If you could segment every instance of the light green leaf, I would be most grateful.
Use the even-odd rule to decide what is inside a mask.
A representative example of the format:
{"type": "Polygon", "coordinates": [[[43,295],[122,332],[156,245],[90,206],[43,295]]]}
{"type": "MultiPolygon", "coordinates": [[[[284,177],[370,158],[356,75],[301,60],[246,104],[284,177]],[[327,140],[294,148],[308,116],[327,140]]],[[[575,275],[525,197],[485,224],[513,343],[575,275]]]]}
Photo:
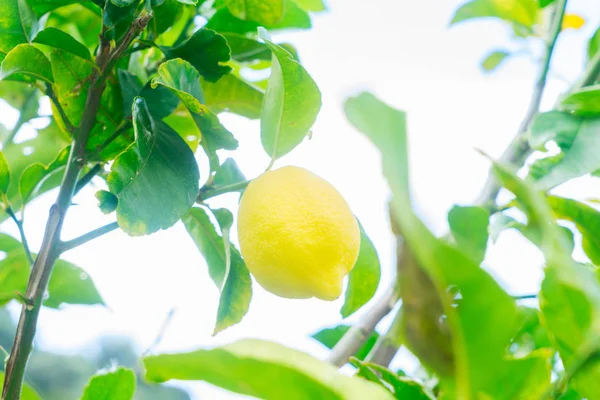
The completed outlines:
{"type": "Polygon", "coordinates": [[[54,27],[48,27],[38,33],[32,42],[35,43],[40,44],[59,49],[69,52],[79,57],[89,60],[91,59],[89,50],[85,46],[70,35],[54,27]]]}
{"type": "MultiPolygon", "coordinates": [[[[334,347],[351,328],[351,325],[338,325],[332,328],[325,328],[310,336],[325,346],[329,349],[333,349],[334,347]]],[[[375,345],[380,336],[378,332],[374,331],[357,351],[354,355],[358,360],[364,360],[375,345]]]]}
{"type": "Polygon", "coordinates": [[[487,55],[481,63],[483,70],[487,72],[492,72],[498,68],[511,54],[505,51],[501,50],[497,50],[492,52],[487,55]]]}
{"type": "Polygon", "coordinates": [[[192,36],[179,46],[173,47],[160,47],[167,59],[171,59],[180,58],[188,62],[208,81],[215,82],[225,75],[231,73],[231,67],[221,64],[230,61],[230,49],[225,38],[213,30],[202,28],[195,32],[192,36]]]}
{"type": "Polygon", "coordinates": [[[474,19],[489,18],[498,18],[505,21],[518,24],[526,28],[531,29],[535,23],[538,6],[536,0],[471,0],[459,7],[452,18],[451,24],[455,24],[474,19]]]}
{"type": "Polygon", "coordinates": [[[5,258],[0,261],[0,306],[3,306],[13,299],[17,298],[18,294],[24,295],[25,293],[30,272],[30,267],[26,257],[19,245],[19,248],[7,254],[5,258]]]}
{"type": "Polygon", "coordinates": [[[229,112],[244,116],[250,119],[258,119],[260,116],[264,94],[262,90],[259,89],[237,76],[230,74],[222,77],[215,83],[203,82],[202,86],[204,91],[206,106],[211,109],[214,113],[229,112]]]}
{"type": "Polygon", "coordinates": [[[99,190],[101,191],[96,192],[95,196],[99,202],[98,206],[103,214],[109,214],[113,212],[117,209],[118,203],[118,198],[113,194],[109,192],[104,190],[99,190]]]}
{"type": "MultiPolygon", "coordinates": [[[[28,384],[24,384],[22,390],[20,400],[41,400],[40,396],[36,393],[34,389],[31,388],[28,384]]],[[[5,376],[4,372],[0,372],[0,387],[3,387],[5,376]]]]}
{"type": "Polygon", "coordinates": [[[65,166],[66,166],[70,150],[70,146],[62,150],[54,161],[50,165],[46,166],[40,163],[33,164],[26,168],[21,175],[19,182],[19,190],[21,197],[22,205],[27,204],[32,197],[35,196],[35,192],[41,187],[45,180],[49,178],[51,174],[65,166]]]}
{"type": "Polygon", "coordinates": [[[553,358],[554,351],[550,349],[540,349],[530,353],[526,357],[512,358],[507,359],[509,368],[505,377],[498,380],[499,385],[494,391],[500,393],[507,399],[542,399],[551,385],[551,378],[553,358]]]}
{"type": "Polygon", "coordinates": [[[37,19],[31,8],[26,0],[3,0],[0,4],[0,61],[5,57],[7,53],[19,44],[24,43],[31,43],[31,41],[39,29],[37,19]]]}
{"type": "Polygon", "coordinates": [[[594,33],[592,37],[589,39],[588,43],[587,52],[588,62],[592,60],[597,54],[600,49],[600,26],[594,33]]]}
{"type": "Polygon", "coordinates": [[[461,206],[454,206],[448,214],[448,221],[452,235],[458,247],[466,254],[470,256],[476,263],[481,264],[485,256],[488,238],[488,225],[490,216],[488,211],[482,207],[470,206],[463,207],[461,206]]]}
{"type": "Polygon", "coordinates": [[[600,85],[586,87],[577,92],[570,94],[561,101],[560,106],[561,110],[579,115],[588,116],[594,116],[600,112],[600,85]]]}
{"type": "Polygon", "coordinates": [[[295,0],[295,3],[301,8],[307,11],[317,12],[324,11],[327,9],[327,8],[323,0],[295,0]]]}
{"type": "Polygon", "coordinates": [[[597,134],[600,129],[600,118],[594,119],[587,119],[582,122],[576,137],[572,145],[560,162],[553,167],[546,176],[537,181],[537,187],[541,190],[546,191],[573,178],[579,177],[592,172],[600,168],[600,154],[594,150],[600,147],[600,135],[597,134]]]}
{"type": "Polygon", "coordinates": [[[555,141],[558,146],[564,151],[569,149],[572,145],[581,127],[582,119],[569,113],[553,110],[554,111],[545,112],[537,115],[533,120],[528,131],[528,141],[531,148],[537,150],[545,151],[545,144],[550,141],[555,141]]]}
{"type": "Polygon", "coordinates": [[[266,31],[261,30],[260,35],[273,53],[271,75],[263,103],[261,117],[261,142],[267,154],[274,160],[288,153],[302,141],[308,133],[315,121],[321,106],[321,94],[315,82],[305,69],[285,50],[268,39],[266,31]]]}
{"type": "Polygon", "coordinates": [[[228,240],[224,242],[224,237],[220,236],[204,210],[195,206],[182,220],[186,229],[207,263],[210,277],[221,292],[214,334],[240,322],[248,311],[252,293],[252,285],[249,273],[237,249],[230,245],[228,240]]]}
{"type": "Polygon", "coordinates": [[[263,43],[242,34],[232,33],[225,33],[221,35],[226,39],[231,51],[231,58],[239,62],[246,62],[256,60],[261,60],[270,61],[272,56],[270,49],[263,43]]]}
{"type": "Polygon", "coordinates": [[[50,11],[52,11],[62,7],[77,3],[80,1],[74,0],[28,0],[28,2],[31,6],[36,15],[42,16],[50,11]]]}
{"type": "Polygon", "coordinates": [[[370,94],[364,93],[346,101],[345,110],[350,122],[359,130],[367,135],[382,153],[383,171],[393,192],[392,207],[394,219],[423,271],[429,276],[443,305],[445,325],[450,329],[452,349],[455,361],[452,384],[444,387],[454,391],[455,398],[474,398],[485,393],[495,399],[505,398],[501,392],[496,392],[497,380],[508,368],[504,355],[515,327],[508,321],[516,321],[516,306],[514,300],[496,283],[492,277],[469,258],[443,241],[434,237],[414,214],[411,207],[408,177],[408,167],[405,114],[386,105],[370,94]]]}
{"type": "Polygon", "coordinates": [[[539,0],[540,7],[544,8],[553,3],[555,1],[553,0],[539,0]]]}
{"type": "Polygon", "coordinates": [[[247,180],[241,171],[238,166],[234,159],[228,158],[219,167],[216,171],[213,180],[213,186],[226,186],[247,180]]]}
{"type": "Polygon", "coordinates": [[[8,187],[9,189],[11,175],[9,166],[4,153],[0,150],[0,192],[4,194],[8,193],[8,187]]]}
{"type": "Polygon", "coordinates": [[[110,191],[118,197],[117,218],[120,227],[127,233],[133,236],[150,234],[162,229],[167,229],[176,223],[182,216],[186,214],[194,203],[199,191],[199,170],[193,154],[189,147],[178,134],[162,121],[152,119],[145,102],[142,98],[137,98],[134,102],[133,119],[135,142],[123,153],[114,162],[107,180],[110,191]]]}
{"type": "Polygon", "coordinates": [[[42,80],[51,83],[54,81],[51,69],[50,62],[42,52],[31,44],[19,44],[7,53],[2,62],[0,68],[0,80],[14,80],[32,82],[38,80],[42,80]]]}
{"type": "Polygon", "coordinates": [[[129,400],[133,399],[136,387],[136,376],[133,370],[124,367],[120,367],[114,370],[101,372],[92,377],[85,388],[81,400],[129,400]]]}
{"type": "Polygon", "coordinates": [[[342,317],[346,318],[355,312],[368,302],[375,294],[379,284],[381,272],[380,267],[380,262],[375,247],[361,225],[360,226],[361,235],[360,244],[360,248],[358,258],[348,276],[348,283],[346,291],[344,304],[340,312],[342,317]]]}
{"type": "Polygon", "coordinates": [[[247,339],[228,345],[210,350],[199,350],[188,353],[152,356],[143,358],[147,379],[156,382],[163,382],[171,379],[188,380],[203,380],[231,391],[267,400],[303,400],[308,399],[331,400],[394,400],[393,396],[379,386],[361,379],[348,377],[337,371],[335,367],[304,353],[287,348],[281,345],[264,341],[247,339]]]}
{"type": "Polygon", "coordinates": [[[218,118],[207,106],[203,104],[204,98],[200,85],[200,75],[189,62],[179,59],[174,59],[161,64],[158,70],[158,77],[153,78],[152,83],[152,87],[162,85],[175,93],[186,107],[189,111],[194,121],[202,135],[201,144],[209,158],[210,163],[213,170],[217,168],[219,164],[216,150],[221,149],[233,150],[237,148],[238,142],[228,130],[221,124],[218,118]]]}
{"type": "Polygon", "coordinates": [[[48,287],[49,296],[44,302],[44,306],[52,308],[59,308],[61,304],[94,305],[104,305],[104,302],[90,276],[80,268],[66,261],[59,259],[55,264],[50,279],[48,287]]]}
{"type": "Polygon", "coordinates": [[[261,25],[272,25],[281,22],[284,16],[285,4],[285,0],[227,0],[226,3],[229,10],[236,17],[243,20],[256,22],[261,25]]]}
{"type": "Polygon", "coordinates": [[[557,166],[564,158],[564,153],[561,152],[555,155],[537,159],[529,166],[528,177],[535,181],[537,181],[549,174],[551,170],[557,166]]]}

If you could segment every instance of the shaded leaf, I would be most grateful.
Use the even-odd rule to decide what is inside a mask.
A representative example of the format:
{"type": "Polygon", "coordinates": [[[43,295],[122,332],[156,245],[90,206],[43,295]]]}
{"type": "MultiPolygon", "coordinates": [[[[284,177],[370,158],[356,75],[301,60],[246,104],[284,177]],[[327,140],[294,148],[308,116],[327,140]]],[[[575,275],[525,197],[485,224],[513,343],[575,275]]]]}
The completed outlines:
{"type": "Polygon", "coordinates": [[[39,28],[37,19],[31,8],[26,0],[5,0],[0,3],[0,62],[6,55],[6,54],[19,44],[24,43],[30,43],[37,32],[39,28]]]}
{"type": "Polygon", "coordinates": [[[104,305],[104,302],[90,276],[80,268],[66,261],[59,259],[55,264],[50,279],[48,287],[49,297],[44,301],[44,305],[51,308],[59,308],[61,304],[94,305],[104,305]]]}
{"type": "Polygon", "coordinates": [[[487,72],[491,72],[497,69],[510,55],[510,53],[501,50],[497,50],[492,52],[487,55],[481,63],[483,70],[487,72]]]}
{"type": "Polygon", "coordinates": [[[368,302],[375,294],[379,284],[381,272],[380,267],[380,262],[375,247],[362,226],[359,224],[361,233],[359,255],[352,269],[348,275],[348,282],[345,294],[345,300],[341,310],[340,310],[342,317],[346,318],[355,312],[368,302]]]}
{"type": "Polygon", "coordinates": [[[276,400],[280,399],[293,400],[318,399],[323,400],[392,400],[394,397],[382,388],[372,383],[343,375],[333,366],[304,353],[287,348],[281,345],[264,341],[247,339],[210,350],[202,350],[186,353],[145,357],[143,361],[146,371],[146,378],[151,381],[162,382],[172,379],[187,380],[203,380],[231,391],[268,400],[276,400]]]}
{"type": "Polygon", "coordinates": [[[109,214],[113,212],[117,209],[118,203],[118,198],[113,194],[109,192],[104,190],[99,190],[101,191],[97,191],[95,195],[99,203],[98,205],[100,209],[103,214],[109,214]]]}
{"type": "MultiPolygon", "coordinates": [[[[334,347],[351,328],[351,325],[337,325],[336,327],[323,329],[310,336],[325,346],[329,349],[333,349],[334,347]]],[[[358,360],[364,360],[375,345],[380,336],[378,332],[374,331],[354,355],[358,360]]]]}
{"type": "Polygon", "coordinates": [[[176,132],[160,120],[153,120],[143,99],[138,97],[134,103],[133,119],[135,142],[123,153],[114,162],[107,180],[110,191],[118,197],[117,218],[120,227],[127,233],[133,236],[149,234],[170,227],[186,214],[194,203],[199,189],[199,171],[192,151],[176,132]]]}
{"type": "Polygon", "coordinates": [[[133,370],[119,366],[117,369],[110,371],[104,371],[100,372],[91,378],[84,390],[81,400],[129,400],[133,399],[136,387],[136,376],[133,370]]]}
{"type": "Polygon", "coordinates": [[[139,96],[144,98],[151,114],[154,118],[161,119],[171,114],[177,107],[179,103],[179,98],[164,86],[152,87],[150,82],[143,86],[137,77],[129,72],[124,70],[119,70],[119,78],[123,102],[123,110],[125,116],[131,116],[133,101],[135,97],[139,96]]]}
{"type": "Polygon", "coordinates": [[[226,186],[247,180],[241,171],[238,166],[234,159],[228,157],[219,167],[216,171],[213,180],[213,185],[218,186],[226,186]]]}
{"type": "Polygon", "coordinates": [[[15,80],[33,82],[31,81],[42,80],[51,83],[54,81],[49,60],[46,57],[39,49],[29,44],[19,44],[7,53],[2,62],[0,68],[0,80],[15,80]]]}
{"type": "Polygon", "coordinates": [[[226,112],[230,112],[252,119],[256,119],[260,118],[264,94],[263,91],[250,84],[237,76],[231,74],[222,77],[215,83],[203,82],[203,87],[206,105],[215,113],[226,112]]]}
{"type": "Polygon", "coordinates": [[[232,59],[241,62],[245,62],[255,60],[261,60],[270,61],[272,56],[270,49],[265,44],[254,39],[241,34],[231,33],[225,33],[221,35],[226,39],[229,48],[230,47],[232,59]]]}
{"type": "Polygon", "coordinates": [[[54,27],[49,27],[37,33],[36,37],[33,40],[34,43],[41,44],[69,52],[79,57],[90,60],[91,58],[89,50],[85,46],[70,35],[54,27]]]}
{"type": "Polygon", "coordinates": [[[473,260],[479,264],[484,260],[486,251],[488,238],[489,211],[481,207],[471,206],[454,206],[448,214],[448,221],[452,235],[458,247],[466,254],[472,257],[473,260]]]}
{"type": "Polygon", "coordinates": [[[315,82],[305,69],[291,57],[290,53],[269,40],[266,33],[263,29],[260,33],[266,44],[273,52],[271,75],[263,103],[261,115],[261,140],[264,150],[272,159],[276,159],[288,153],[302,141],[308,133],[315,121],[321,106],[321,94],[315,82]]]}
{"type": "Polygon", "coordinates": [[[555,141],[558,146],[564,151],[569,149],[572,145],[581,127],[582,119],[569,113],[554,110],[536,115],[533,120],[528,131],[528,141],[531,148],[537,150],[545,150],[545,144],[550,141],[555,141]]]}

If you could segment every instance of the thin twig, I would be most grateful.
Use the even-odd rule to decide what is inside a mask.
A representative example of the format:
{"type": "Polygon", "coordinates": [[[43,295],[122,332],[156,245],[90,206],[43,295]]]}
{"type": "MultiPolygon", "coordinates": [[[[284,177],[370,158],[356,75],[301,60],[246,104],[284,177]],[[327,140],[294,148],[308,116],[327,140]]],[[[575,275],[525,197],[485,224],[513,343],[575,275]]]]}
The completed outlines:
{"type": "Polygon", "coordinates": [[[93,230],[74,239],[68,241],[62,242],[58,245],[58,252],[63,253],[72,249],[80,246],[90,241],[102,236],[115,230],[120,227],[116,221],[100,227],[93,230]]]}
{"type": "Polygon", "coordinates": [[[229,185],[225,185],[213,187],[210,186],[200,189],[199,194],[197,198],[197,202],[203,202],[204,200],[224,194],[241,190],[247,187],[252,180],[247,180],[234,183],[229,185]]]}
{"type": "Polygon", "coordinates": [[[34,265],[34,260],[28,244],[28,243],[24,229],[23,222],[18,218],[14,212],[11,207],[6,207],[6,211],[9,216],[15,223],[19,231],[21,242],[25,252],[30,265],[34,265]]]}
{"type": "Polygon", "coordinates": [[[525,295],[521,295],[513,296],[513,299],[518,300],[533,299],[537,299],[538,297],[538,295],[536,294],[529,294],[525,295]]]}
{"type": "Polygon", "coordinates": [[[371,351],[365,360],[385,367],[389,366],[398,351],[402,345],[403,337],[402,333],[403,311],[401,307],[398,310],[388,331],[380,337],[371,351]]]}
{"type": "Polygon", "coordinates": [[[96,164],[81,178],[79,179],[77,183],[74,191],[74,195],[78,194],[88,183],[90,183],[93,178],[97,175],[104,170],[104,166],[101,164],[96,164]]]}
{"type": "Polygon", "coordinates": [[[146,356],[155,348],[159,345],[167,331],[168,328],[172,321],[173,317],[175,313],[175,308],[174,306],[167,314],[161,326],[157,335],[154,340],[149,347],[145,351],[142,356],[146,356]]]}

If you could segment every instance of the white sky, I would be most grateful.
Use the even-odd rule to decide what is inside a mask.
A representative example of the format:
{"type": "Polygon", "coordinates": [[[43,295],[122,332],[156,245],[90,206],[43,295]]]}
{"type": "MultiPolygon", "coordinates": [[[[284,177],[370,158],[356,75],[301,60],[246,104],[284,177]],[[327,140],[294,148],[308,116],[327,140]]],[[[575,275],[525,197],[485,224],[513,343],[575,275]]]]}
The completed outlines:
{"type": "MultiPolygon", "coordinates": [[[[413,194],[420,213],[433,230],[441,234],[446,228],[446,213],[453,204],[469,204],[476,196],[487,174],[488,162],[473,149],[478,148],[497,158],[513,135],[528,103],[536,67],[526,56],[511,60],[492,76],[482,74],[478,64],[485,54],[498,46],[512,48],[507,27],[494,21],[468,23],[449,29],[448,22],[459,0],[419,0],[330,0],[330,12],[315,16],[313,30],[274,37],[293,42],[299,50],[302,62],[317,82],[323,94],[323,107],[313,131],[313,137],[275,165],[301,165],[322,176],[340,190],[376,245],[384,269],[381,290],[389,284],[394,263],[393,239],[389,229],[386,206],[388,188],[380,173],[380,160],[375,148],[346,122],[341,109],[345,97],[364,89],[372,90],[384,100],[408,112],[413,194]]],[[[249,337],[272,340],[323,357],[328,351],[308,337],[323,327],[339,324],[341,300],[331,303],[315,300],[287,300],[273,296],[254,284],[254,296],[248,316],[241,323],[212,338],[219,293],[208,276],[205,263],[180,223],[173,228],[145,238],[130,238],[118,231],[64,255],[90,273],[109,308],[70,306],[58,311],[46,309],[42,311],[37,345],[51,351],[78,352],[100,334],[123,334],[133,337],[143,351],[154,339],[171,307],[177,310],[158,351],[182,351],[217,345],[249,337]]],[[[541,278],[541,254],[513,232],[506,232],[489,252],[486,265],[512,294],[535,293],[541,278]]],[[[569,86],[560,79],[573,79],[580,72],[584,58],[584,43],[600,21],[600,9],[595,0],[570,0],[569,11],[586,15],[588,22],[582,31],[565,33],[557,46],[557,59],[543,106],[550,109],[557,95],[569,86]]],[[[258,123],[229,115],[221,118],[240,141],[240,149],[233,154],[246,176],[251,178],[263,171],[269,162],[260,145],[258,123]]],[[[98,212],[92,189],[81,193],[66,222],[64,238],[73,237],[114,219],[98,212]]],[[[54,198],[54,193],[35,202],[27,211],[26,228],[34,249],[39,246],[47,211],[54,198]]],[[[193,390],[197,399],[234,399],[240,397],[202,383],[184,384],[193,390]]],[[[591,179],[578,179],[561,190],[579,198],[593,197],[598,188],[591,179]]],[[[235,207],[236,195],[216,199],[213,204],[235,207]]],[[[411,367],[415,365],[407,355],[397,357],[394,365],[411,367]]],[[[4,224],[9,232],[16,233],[10,224],[4,224]]]]}

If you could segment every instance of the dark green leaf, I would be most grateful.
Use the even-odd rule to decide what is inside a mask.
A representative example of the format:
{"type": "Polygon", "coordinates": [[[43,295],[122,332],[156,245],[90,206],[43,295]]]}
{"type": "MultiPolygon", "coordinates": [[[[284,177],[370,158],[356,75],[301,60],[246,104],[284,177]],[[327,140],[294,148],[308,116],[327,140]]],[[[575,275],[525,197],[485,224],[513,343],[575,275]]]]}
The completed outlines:
{"type": "Polygon", "coordinates": [[[452,349],[455,362],[453,375],[456,382],[455,398],[472,398],[486,393],[493,398],[501,398],[502,392],[497,392],[498,380],[509,367],[504,358],[506,348],[514,331],[513,321],[516,317],[516,306],[513,299],[503,290],[491,276],[465,255],[432,235],[412,211],[408,179],[408,167],[405,114],[386,105],[370,94],[364,93],[346,101],[345,110],[350,122],[369,137],[382,153],[383,170],[393,193],[392,205],[393,217],[423,271],[429,276],[441,301],[445,317],[439,322],[450,329],[452,349]]]}
{"type": "Polygon", "coordinates": [[[91,59],[89,50],[83,44],[79,42],[70,35],[54,27],[48,27],[37,34],[33,41],[34,43],[41,44],[69,52],[79,57],[90,60],[91,59]]]}
{"type": "Polygon", "coordinates": [[[34,12],[39,16],[41,16],[49,12],[57,9],[63,7],[80,2],[77,0],[28,0],[28,2],[31,6],[34,12]]]}
{"type": "Polygon", "coordinates": [[[184,11],[184,8],[178,0],[164,0],[159,6],[153,5],[153,17],[149,23],[149,29],[153,31],[158,36],[173,26],[179,18],[181,18],[184,11]]]}
{"type": "Polygon", "coordinates": [[[271,25],[279,23],[283,19],[286,2],[285,0],[226,0],[227,7],[232,14],[236,17],[243,20],[256,22],[261,25],[271,25]]]}
{"type": "Polygon", "coordinates": [[[38,20],[26,0],[3,0],[0,4],[0,61],[5,57],[7,53],[19,44],[24,43],[30,43],[33,38],[39,29],[38,24],[38,20]]]}
{"type": "Polygon", "coordinates": [[[221,64],[230,61],[230,50],[224,37],[212,30],[204,28],[202,28],[197,31],[187,40],[179,46],[170,48],[166,47],[161,48],[167,59],[180,58],[189,62],[207,81],[216,82],[221,76],[231,73],[231,67],[221,64]]]}
{"type": "Polygon", "coordinates": [[[261,60],[270,61],[272,56],[271,51],[265,44],[241,34],[231,33],[226,33],[222,35],[226,39],[227,43],[231,50],[231,58],[237,61],[242,62],[257,60],[261,60]]]}
{"type": "Polygon", "coordinates": [[[448,214],[448,221],[452,235],[458,247],[466,254],[470,256],[476,263],[481,264],[485,256],[488,238],[488,225],[490,216],[488,211],[482,207],[470,206],[465,207],[459,206],[454,206],[448,214]]]}
{"type": "Polygon", "coordinates": [[[544,8],[545,7],[553,3],[555,1],[553,0],[539,0],[540,7],[544,8]]]}
{"type": "Polygon", "coordinates": [[[512,23],[518,24],[526,28],[531,29],[536,22],[537,11],[538,5],[536,0],[510,0],[506,1],[488,0],[471,0],[459,7],[452,19],[451,24],[455,24],[474,19],[489,18],[497,18],[512,23]]]}
{"type": "Polygon", "coordinates": [[[132,107],[134,98],[138,96],[141,91],[143,87],[140,81],[137,76],[123,69],[118,69],[118,75],[122,98],[123,98],[123,113],[127,116],[131,116],[132,111],[132,107]]]}
{"type": "Polygon", "coordinates": [[[483,70],[487,72],[491,72],[497,69],[510,55],[510,53],[503,51],[493,51],[487,55],[481,63],[483,70]]]}
{"type": "Polygon", "coordinates": [[[264,95],[263,91],[250,84],[237,76],[232,74],[221,77],[216,83],[203,82],[202,86],[204,91],[206,106],[216,113],[225,112],[231,112],[252,119],[258,119],[260,116],[264,95]]]}
{"type": "Polygon", "coordinates": [[[94,305],[104,305],[103,300],[89,275],[80,268],[64,260],[58,260],[55,264],[50,279],[48,287],[49,297],[44,301],[44,305],[51,308],[59,308],[61,304],[94,305]]]}
{"type": "Polygon", "coordinates": [[[218,186],[226,186],[247,180],[241,171],[234,160],[232,158],[228,158],[219,167],[216,171],[213,180],[213,185],[218,186]]]}
{"type": "Polygon", "coordinates": [[[261,142],[267,154],[274,160],[288,153],[302,141],[308,133],[315,121],[321,106],[321,94],[315,82],[305,69],[291,57],[290,53],[268,40],[266,31],[262,30],[261,35],[267,45],[273,53],[271,75],[263,103],[261,118],[261,142]]]}
{"type": "Polygon", "coordinates": [[[168,228],[175,224],[182,216],[186,214],[194,203],[199,191],[199,170],[193,154],[189,147],[178,134],[162,121],[153,120],[143,99],[138,97],[134,102],[133,121],[136,141],[123,153],[114,162],[107,180],[110,191],[118,197],[117,218],[119,225],[124,231],[133,236],[144,235],[168,228]]]}
{"type": "Polygon", "coordinates": [[[560,106],[561,110],[579,115],[589,116],[593,116],[600,113],[600,85],[586,87],[577,92],[571,94],[562,100],[560,106]]]}
{"type": "Polygon", "coordinates": [[[528,141],[531,148],[537,150],[545,150],[545,144],[550,141],[555,141],[560,148],[564,151],[569,149],[573,143],[581,126],[582,119],[568,113],[557,111],[551,111],[539,114],[533,119],[528,132],[528,141]]]}
{"type": "Polygon", "coordinates": [[[231,391],[267,400],[304,400],[308,399],[331,400],[392,400],[394,397],[378,385],[360,379],[348,377],[337,371],[335,367],[304,353],[287,348],[281,345],[264,341],[246,339],[229,345],[209,350],[199,350],[188,353],[152,356],[144,358],[146,377],[149,381],[162,382],[172,379],[187,380],[203,380],[231,391]]]}
{"type": "MultiPolygon", "coordinates": [[[[332,349],[352,327],[349,325],[339,325],[333,328],[325,328],[310,336],[330,349],[332,349]]],[[[380,336],[375,330],[357,351],[354,356],[361,361],[364,360],[375,345],[380,336]]]]}
{"type": "MultiPolygon", "coordinates": [[[[69,6],[57,9],[49,14],[46,27],[54,27],[70,34],[78,41],[84,44],[89,51],[94,52],[98,44],[98,37],[101,33],[102,19],[102,10],[90,2],[84,2],[82,3],[71,0],[57,0],[56,3],[65,3],[69,6]]],[[[39,16],[38,8],[48,6],[61,7],[61,5],[50,3],[46,0],[29,0],[34,10],[39,16]]]]}
{"type": "Polygon", "coordinates": [[[358,258],[348,276],[348,283],[346,291],[344,304],[341,310],[341,315],[345,318],[349,316],[355,312],[368,302],[375,294],[379,284],[381,272],[380,267],[380,262],[375,247],[361,225],[360,226],[361,235],[360,244],[360,248],[358,258]]]}
{"type": "Polygon", "coordinates": [[[0,150],[0,192],[5,195],[8,191],[10,183],[11,176],[9,166],[4,153],[0,150]]]}
{"type": "Polygon", "coordinates": [[[50,177],[51,174],[67,164],[68,157],[70,150],[70,146],[61,151],[55,160],[47,166],[40,163],[33,164],[26,168],[21,175],[19,182],[19,190],[21,197],[22,205],[27,204],[31,198],[35,196],[36,192],[42,185],[46,179],[50,177]]]}
{"type": "Polygon", "coordinates": [[[118,203],[118,198],[110,192],[103,190],[99,190],[95,195],[99,203],[98,205],[100,209],[103,214],[109,214],[113,212],[117,209],[118,203]]]}
{"type": "Polygon", "coordinates": [[[127,7],[132,5],[137,0],[109,0],[111,3],[118,7],[127,7]]]}
{"type": "Polygon", "coordinates": [[[210,277],[221,292],[214,334],[240,322],[247,313],[252,294],[252,287],[249,273],[238,251],[220,236],[204,210],[196,207],[191,210],[182,220],[188,232],[207,263],[210,277]]]}
{"type": "Polygon", "coordinates": [[[157,119],[161,119],[171,114],[177,107],[179,103],[179,98],[169,90],[162,86],[152,88],[150,82],[143,86],[137,77],[129,72],[124,70],[119,70],[119,78],[123,100],[123,110],[125,116],[131,116],[133,100],[135,97],[140,96],[144,98],[152,116],[157,119]]]}
{"type": "Polygon", "coordinates": [[[128,6],[120,7],[115,5],[109,0],[105,2],[104,10],[102,14],[104,26],[109,29],[103,34],[108,38],[116,40],[119,40],[131,25],[136,15],[137,7],[139,1],[134,2],[128,6]]]}
{"type": "MultiPolygon", "coordinates": [[[[20,400],[41,400],[40,396],[27,384],[24,384],[23,387],[21,394],[20,400]]],[[[0,387],[2,387],[4,382],[5,376],[4,372],[0,372],[0,387]]]]}
{"type": "Polygon", "coordinates": [[[133,399],[136,387],[136,376],[133,370],[124,367],[120,367],[115,370],[105,372],[101,372],[92,377],[85,388],[81,400],[129,400],[133,399]]]}
{"type": "Polygon", "coordinates": [[[536,183],[540,189],[545,191],[571,179],[590,173],[600,168],[600,157],[596,150],[600,145],[600,135],[597,134],[600,127],[600,118],[584,120],[581,124],[574,142],[561,161],[549,171],[550,172],[536,183]]]}
{"type": "Polygon", "coordinates": [[[0,80],[15,80],[32,82],[38,80],[42,80],[51,83],[54,81],[51,69],[50,62],[42,52],[31,44],[19,44],[7,53],[2,62],[0,68],[0,80]]]}

